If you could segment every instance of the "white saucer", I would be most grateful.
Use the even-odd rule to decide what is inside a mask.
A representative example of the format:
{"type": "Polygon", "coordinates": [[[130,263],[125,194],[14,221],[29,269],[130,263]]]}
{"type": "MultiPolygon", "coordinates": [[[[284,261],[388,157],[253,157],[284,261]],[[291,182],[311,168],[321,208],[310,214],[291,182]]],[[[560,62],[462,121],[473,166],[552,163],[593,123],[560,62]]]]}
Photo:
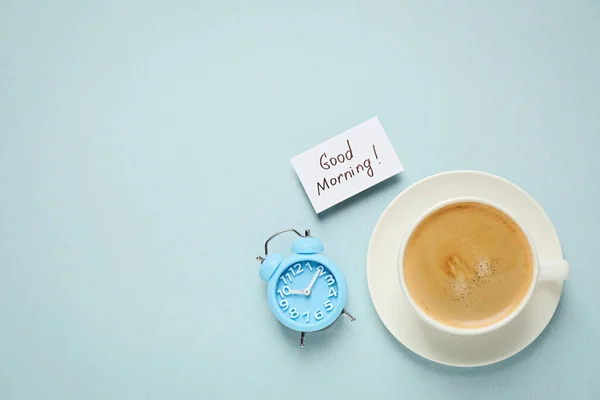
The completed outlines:
{"type": "Polygon", "coordinates": [[[522,221],[534,240],[540,259],[563,259],[559,240],[552,223],[539,204],[523,190],[506,180],[486,173],[471,171],[453,171],[432,176],[416,183],[399,194],[384,211],[374,229],[369,246],[367,261],[367,275],[369,291],[375,308],[382,322],[400,343],[417,354],[429,360],[450,366],[471,367],[493,364],[515,355],[535,340],[549,323],[558,305],[562,290],[562,282],[540,282],[530,302],[522,313],[513,322],[494,332],[476,337],[460,337],[440,332],[426,324],[415,314],[404,294],[397,277],[397,256],[404,236],[414,221],[429,208],[442,201],[453,197],[474,196],[486,198],[506,208],[522,221]]]}

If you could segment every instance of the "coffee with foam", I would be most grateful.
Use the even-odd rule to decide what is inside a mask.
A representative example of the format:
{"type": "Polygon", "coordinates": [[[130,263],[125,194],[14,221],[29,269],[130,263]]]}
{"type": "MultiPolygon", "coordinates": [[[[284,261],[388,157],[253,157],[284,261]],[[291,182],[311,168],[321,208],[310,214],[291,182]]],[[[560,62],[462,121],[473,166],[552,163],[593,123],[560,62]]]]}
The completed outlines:
{"type": "Polygon", "coordinates": [[[459,328],[478,328],[488,326],[505,318],[520,304],[525,297],[533,279],[533,254],[526,236],[511,218],[496,208],[476,202],[465,202],[447,206],[430,214],[418,226],[409,239],[404,257],[404,276],[408,290],[419,307],[432,318],[443,324],[459,328]]]}

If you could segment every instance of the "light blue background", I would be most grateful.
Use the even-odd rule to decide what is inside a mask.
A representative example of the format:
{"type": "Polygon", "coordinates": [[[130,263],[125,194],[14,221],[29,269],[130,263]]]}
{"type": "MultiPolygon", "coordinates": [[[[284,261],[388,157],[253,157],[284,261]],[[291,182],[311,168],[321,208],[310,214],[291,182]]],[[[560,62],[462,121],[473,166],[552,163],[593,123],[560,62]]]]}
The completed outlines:
{"type": "MultiPolygon", "coordinates": [[[[472,399],[485,392],[488,399],[600,399],[600,264],[600,1],[467,2],[323,1],[282,2],[104,1],[100,2],[2,0],[0,7],[0,399],[278,399],[336,398],[472,399]],[[520,355],[498,365],[472,370],[451,369],[428,362],[402,348],[381,324],[370,302],[364,273],[368,241],[380,213],[400,191],[425,176],[452,169],[476,169],[502,175],[529,191],[551,216],[573,269],[557,313],[545,333],[520,355]],[[286,227],[309,228],[325,243],[326,254],[344,269],[349,287],[348,309],[358,318],[355,324],[343,320],[324,333],[308,335],[305,349],[298,348],[298,335],[282,327],[271,314],[255,260],[269,234],[286,227]],[[313,212],[289,163],[289,158],[377,114],[407,170],[401,175],[317,217],[313,212]]],[[[286,253],[293,240],[281,238],[273,248],[286,253]]]]}

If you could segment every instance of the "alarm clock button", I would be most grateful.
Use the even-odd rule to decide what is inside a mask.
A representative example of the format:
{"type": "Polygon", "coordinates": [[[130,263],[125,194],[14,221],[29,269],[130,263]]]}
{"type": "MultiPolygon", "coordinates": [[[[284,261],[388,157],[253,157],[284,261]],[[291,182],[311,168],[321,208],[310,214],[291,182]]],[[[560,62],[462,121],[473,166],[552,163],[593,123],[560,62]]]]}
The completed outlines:
{"type": "Polygon", "coordinates": [[[294,243],[292,247],[292,252],[298,254],[311,254],[320,253],[324,251],[323,245],[321,241],[315,238],[311,237],[304,237],[297,239],[294,243]]]}
{"type": "Polygon", "coordinates": [[[259,275],[262,280],[266,282],[269,280],[283,259],[282,255],[276,254],[268,254],[262,262],[259,271],[259,275]]]}

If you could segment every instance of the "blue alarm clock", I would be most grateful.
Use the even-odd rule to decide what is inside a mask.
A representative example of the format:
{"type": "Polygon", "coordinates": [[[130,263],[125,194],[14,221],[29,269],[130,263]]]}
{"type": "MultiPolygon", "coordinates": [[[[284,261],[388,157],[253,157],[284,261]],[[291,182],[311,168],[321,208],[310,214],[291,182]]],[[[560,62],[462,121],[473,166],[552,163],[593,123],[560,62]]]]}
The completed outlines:
{"type": "Polygon", "coordinates": [[[355,318],[344,309],[347,297],[347,288],[345,279],[343,274],[336,264],[321,254],[324,250],[323,245],[319,240],[310,236],[310,231],[306,230],[304,235],[294,229],[288,229],[274,234],[265,242],[265,257],[256,257],[261,263],[259,274],[262,280],[267,282],[267,295],[270,308],[277,319],[284,325],[289,328],[300,332],[300,346],[304,346],[305,333],[318,331],[330,327],[342,314],[353,322],[355,318]],[[268,254],[268,243],[277,236],[286,232],[292,232],[300,236],[294,243],[292,247],[292,254],[285,258],[281,254],[268,254]]]}

